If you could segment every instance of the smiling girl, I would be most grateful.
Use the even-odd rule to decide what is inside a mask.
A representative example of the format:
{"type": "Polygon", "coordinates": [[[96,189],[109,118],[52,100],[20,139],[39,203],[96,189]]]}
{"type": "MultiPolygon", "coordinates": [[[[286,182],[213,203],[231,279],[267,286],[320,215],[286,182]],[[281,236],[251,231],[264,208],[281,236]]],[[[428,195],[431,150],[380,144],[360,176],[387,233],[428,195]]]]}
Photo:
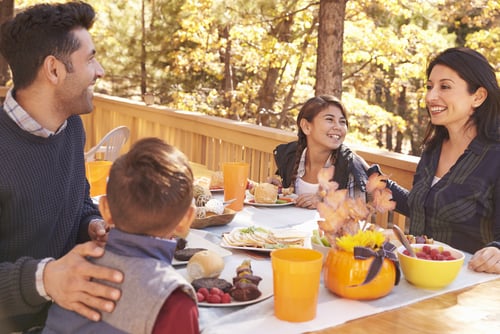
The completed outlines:
{"type": "Polygon", "coordinates": [[[276,174],[282,178],[282,186],[286,188],[293,186],[298,197],[296,201],[298,206],[314,209],[319,202],[318,189],[318,172],[323,168],[335,166],[334,181],[338,182],[341,189],[349,189],[349,197],[366,197],[366,186],[367,177],[365,171],[368,167],[365,161],[353,152],[343,143],[347,133],[348,123],[346,109],[339,99],[333,96],[322,95],[308,99],[302,107],[297,118],[298,132],[298,141],[279,145],[274,151],[275,159],[278,169],[276,174]]]}

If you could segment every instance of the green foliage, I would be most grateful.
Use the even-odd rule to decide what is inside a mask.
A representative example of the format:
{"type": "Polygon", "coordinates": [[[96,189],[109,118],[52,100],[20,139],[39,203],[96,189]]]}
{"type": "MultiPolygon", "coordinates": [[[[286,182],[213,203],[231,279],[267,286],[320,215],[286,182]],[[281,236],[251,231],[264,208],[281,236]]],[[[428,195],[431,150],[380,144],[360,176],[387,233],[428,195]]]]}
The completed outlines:
{"type": "MultiPolygon", "coordinates": [[[[157,96],[157,101],[170,107],[259,123],[259,111],[269,116],[269,126],[276,126],[281,122],[285,128],[295,131],[295,119],[302,102],[314,95],[317,42],[317,16],[321,0],[122,0],[109,1],[88,0],[98,11],[98,19],[92,31],[98,58],[106,70],[106,77],[98,83],[98,89],[109,94],[141,99],[141,82],[157,96]],[[268,101],[266,111],[258,110],[264,99],[268,101]],[[144,4],[144,26],[140,23],[144,4]],[[262,87],[268,87],[269,91],[262,91],[262,87]]],[[[350,141],[358,141],[366,145],[380,145],[384,141],[372,134],[384,132],[388,128],[403,135],[412,154],[419,154],[418,148],[427,120],[424,102],[425,67],[432,55],[450,46],[465,45],[483,52],[500,73],[500,5],[498,1],[478,0],[468,1],[444,0],[351,0],[346,3],[343,54],[343,100],[350,112],[350,141]]],[[[39,2],[34,0],[15,1],[18,7],[39,2]]]]}

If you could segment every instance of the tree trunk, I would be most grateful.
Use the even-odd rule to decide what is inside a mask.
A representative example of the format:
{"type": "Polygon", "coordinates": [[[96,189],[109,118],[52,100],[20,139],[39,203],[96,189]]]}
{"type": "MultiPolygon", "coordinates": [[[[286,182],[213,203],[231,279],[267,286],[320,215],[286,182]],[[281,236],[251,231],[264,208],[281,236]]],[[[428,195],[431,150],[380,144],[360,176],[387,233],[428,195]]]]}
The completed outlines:
{"type": "Polygon", "coordinates": [[[316,74],[316,88],[315,86],[316,95],[327,94],[333,95],[340,98],[342,93],[343,47],[344,24],[346,5],[347,0],[320,0],[318,38],[318,44],[316,74]]]}
{"type": "MultiPolygon", "coordinates": [[[[225,47],[220,46],[219,53],[221,62],[224,64],[224,77],[222,82],[223,106],[230,112],[232,104],[234,89],[234,77],[231,62],[232,42],[230,36],[230,31],[231,27],[229,25],[219,26],[219,38],[225,40],[225,47]]],[[[230,119],[240,120],[239,114],[235,111],[231,111],[229,114],[230,119]]]]}
{"type": "MultiPolygon", "coordinates": [[[[4,22],[13,17],[14,9],[14,0],[0,0],[0,25],[4,22]]],[[[8,70],[8,65],[3,56],[0,56],[0,85],[5,86],[10,79],[9,68],[8,70]]]]}
{"type": "Polygon", "coordinates": [[[142,30],[141,43],[141,54],[140,61],[141,81],[140,86],[141,92],[141,96],[148,92],[147,87],[147,79],[146,58],[147,60],[146,53],[146,41],[147,37],[146,34],[145,11],[145,1],[147,0],[142,0],[141,15],[141,26],[142,30]]]}
{"type": "MultiPolygon", "coordinates": [[[[407,120],[406,116],[407,112],[406,91],[406,86],[403,86],[398,99],[397,102],[397,114],[407,120]]],[[[396,143],[395,152],[401,153],[402,152],[402,148],[404,135],[401,131],[398,131],[396,137],[396,143]]]]}
{"type": "MultiPolygon", "coordinates": [[[[389,112],[394,113],[394,104],[390,89],[389,88],[384,81],[383,83],[382,81],[385,100],[382,106],[385,110],[389,112]]],[[[385,148],[390,151],[394,150],[393,149],[393,127],[389,124],[386,129],[386,146],[385,148]]]]}
{"type": "MultiPolygon", "coordinates": [[[[259,90],[258,96],[259,102],[257,113],[257,124],[265,126],[270,126],[270,115],[273,114],[274,104],[276,100],[276,84],[280,74],[281,68],[274,66],[270,63],[263,84],[259,90]]],[[[291,13],[285,17],[275,28],[273,34],[280,42],[286,42],[290,41],[291,29],[293,25],[293,17],[291,13]]]]}
{"type": "Polygon", "coordinates": [[[314,17],[313,21],[309,30],[304,38],[304,42],[303,42],[300,55],[295,72],[293,81],[291,85],[290,89],[286,97],[276,128],[281,129],[285,123],[287,119],[290,106],[295,90],[297,84],[299,79],[300,73],[305,56],[307,48],[309,44],[309,38],[314,31],[316,25],[318,21],[318,17],[314,17]]]}

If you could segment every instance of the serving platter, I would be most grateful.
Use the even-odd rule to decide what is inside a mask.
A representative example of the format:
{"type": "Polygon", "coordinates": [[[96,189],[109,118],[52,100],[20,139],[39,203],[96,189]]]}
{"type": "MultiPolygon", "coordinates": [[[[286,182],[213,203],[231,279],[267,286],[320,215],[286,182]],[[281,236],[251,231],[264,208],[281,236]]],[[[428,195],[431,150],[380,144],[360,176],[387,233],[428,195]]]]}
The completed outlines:
{"type": "MultiPolygon", "coordinates": [[[[273,296],[273,281],[271,263],[268,261],[261,261],[251,260],[251,263],[253,274],[261,277],[262,279],[259,284],[258,287],[261,292],[261,296],[257,299],[246,301],[238,301],[232,300],[231,303],[220,304],[203,302],[199,302],[198,305],[204,307],[218,307],[218,308],[243,306],[258,303],[273,296]]],[[[233,277],[236,276],[236,269],[241,263],[241,261],[233,261],[226,264],[224,269],[219,277],[224,279],[229,282],[232,282],[233,277]]],[[[190,279],[185,268],[178,270],[189,282],[190,279]]]]}
{"type": "MultiPolygon", "coordinates": [[[[194,231],[192,229],[186,238],[187,241],[186,248],[204,248],[215,252],[223,257],[227,256],[232,254],[231,251],[221,247],[218,245],[204,238],[200,235],[199,235],[194,231]]],[[[188,263],[188,261],[180,261],[174,258],[172,261],[172,266],[177,266],[184,265],[188,263]]]]}
{"type": "Polygon", "coordinates": [[[295,205],[296,201],[295,201],[298,196],[296,194],[282,195],[280,194],[277,201],[287,201],[284,203],[256,203],[254,197],[251,195],[247,194],[247,195],[244,201],[244,204],[250,205],[258,207],[280,207],[292,205],[295,205]]]}

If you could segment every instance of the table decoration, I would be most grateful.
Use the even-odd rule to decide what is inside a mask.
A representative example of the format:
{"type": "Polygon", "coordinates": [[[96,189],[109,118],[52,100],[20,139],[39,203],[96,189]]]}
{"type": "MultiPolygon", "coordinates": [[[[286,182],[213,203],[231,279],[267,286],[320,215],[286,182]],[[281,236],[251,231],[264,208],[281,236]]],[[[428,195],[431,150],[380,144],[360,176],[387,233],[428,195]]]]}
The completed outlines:
{"type": "Polygon", "coordinates": [[[385,187],[384,176],[374,175],[370,176],[367,186],[367,191],[373,198],[372,202],[367,202],[362,198],[349,198],[347,189],[338,189],[338,183],[331,181],[334,171],[334,167],[322,169],[318,175],[322,199],[317,208],[321,218],[318,222],[319,228],[331,245],[324,267],[324,282],[326,287],[335,294],[345,298],[360,300],[367,300],[379,298],[386,295],[399,283],[400,275],[398,259],[394,252],[397,247],[386,241],[385,235],[373,228],[365,229],[366,224],[360,224],[360,222],[369,222],[373,214],[395,209],[395,202],[391,201],[392,195],[391,191],[385,187]]]}
{"type": "Polygon", "coordinates": [[[233,220],[235,215],[236,215],[236,211],[232,210],[228,208],[224,208],[223,213],[218,215],[212,212],[206,212],[204,218],[196,218],[192,224],[190,228],[201,229],[212,226],[219,226],[229,224],[233,220]]]}

